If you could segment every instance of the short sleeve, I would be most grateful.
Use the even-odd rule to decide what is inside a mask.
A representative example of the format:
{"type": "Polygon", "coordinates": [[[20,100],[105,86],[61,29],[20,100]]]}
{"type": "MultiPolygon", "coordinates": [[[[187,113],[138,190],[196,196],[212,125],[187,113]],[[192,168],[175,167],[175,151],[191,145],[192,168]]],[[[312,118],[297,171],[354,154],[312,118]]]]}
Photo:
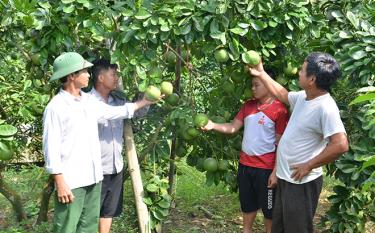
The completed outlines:
{"type": "Polygon", "coordinates": [[[329,105],[326,105],[323,111],[322,116],[321,122],[322,124],[322,129],[323,135],[325,139],[337,133],[346,133],[344,126],[340,117],[339,110],[336,104],[334,103],[333,103],[329,105]]]}
{"type": "Polygon", "coordinates": [[[246,103],[244,104],[243,104],[240,110],[235,117],[235,119],[236,119],[242,122],[242,123],[244,122],[245,114],[246,103]]]}
{"type": "Polygon", "coordinates": [[[287,125],[289,119],[289,115],[288,111],[285,106],[282,105],[282,106],[278,112],[277,118],[275,124],[275,128],[276,134],[282,135],[284,132],[287,125]]]}
{"type": "Polygon", "coordinates": [[[297,92],[289,92],[288,95],[288,101],[290,105],[291,109],[293,109],[298,99],[298,98],[305,97],[306,95],[305,91],[301,91],[297,92]]]}

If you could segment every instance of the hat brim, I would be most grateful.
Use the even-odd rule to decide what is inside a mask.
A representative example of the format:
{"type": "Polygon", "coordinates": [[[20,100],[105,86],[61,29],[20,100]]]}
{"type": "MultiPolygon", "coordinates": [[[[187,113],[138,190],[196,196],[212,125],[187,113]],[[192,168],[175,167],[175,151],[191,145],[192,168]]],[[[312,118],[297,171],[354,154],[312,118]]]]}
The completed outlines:
{"type": "Polygon", "coordinates": [[[83,61],[85,62],[76,64],[74,66],[70,66],[60,70],[56,72],[54,72],[49,81],[51,82],[57,80],[66,76],[70,74],[83,69],[88,68],[93,66],[93,64],[85,60],[83,61]]]}

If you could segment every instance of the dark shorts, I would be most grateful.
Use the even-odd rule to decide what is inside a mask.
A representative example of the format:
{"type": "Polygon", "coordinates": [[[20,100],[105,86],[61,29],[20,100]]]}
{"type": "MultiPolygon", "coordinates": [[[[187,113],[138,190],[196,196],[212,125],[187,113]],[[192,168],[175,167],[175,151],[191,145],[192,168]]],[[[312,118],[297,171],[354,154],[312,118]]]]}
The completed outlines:
{"type": "Polygon", "coordinates": [[[104,175],[104,178],[102,182],[101,198],[100,213],[100,217],[105,218],[110,218],[119,216],[121,214],[123,206],[123,169],[120,173],[108,175],[104,175]]]}
{"type": "Polygon", "coordinates": [[[323,179],[321,175],[319,178],[304,184],[294,184],[278,178],[278,187],[275,199],[275,206],[273,212],[272,233],[314,233],[314,225],[313,220],[319,199],[319,196],[322,189],[323,179]]]}
{"type": "Polygon", "coordinates": [[[238,177],[237,175],[239,190],[239,195],[241,207],[242,212],[249,213],[262,209],[264,217],[268,219],[272,219],[272,210],[274,203],[274,199],[275,189],[271,189],[267,188],[268,184],[268,179],[271,173],[272,173],[272,169],[266,169],[250,167],[240,164],[239,163],[238,173],[238,177]]]}

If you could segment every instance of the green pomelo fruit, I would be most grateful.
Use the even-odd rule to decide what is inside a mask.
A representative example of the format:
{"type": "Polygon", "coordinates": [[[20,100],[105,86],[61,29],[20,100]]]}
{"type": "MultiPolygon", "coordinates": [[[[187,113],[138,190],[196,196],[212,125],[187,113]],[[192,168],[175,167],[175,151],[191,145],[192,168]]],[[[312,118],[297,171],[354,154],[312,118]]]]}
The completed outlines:
{"type": "Polygon", "coordinates": [[[228,52],[224,49],[220,49],[215,51],[214,56],[217,62],[222,63],[224,63],[228,61],[229,57],[228,52]]]}
{"type": "Polygon", "coordinates": [[[160,89],[161,93],[162,93],[168,96],[169,94],[170,96],[173,92],[173,86],[170,82],[164,81],[161,83],[161,87],[160,89]]]}
{"type": "Polygon", "coordinates": [[[164,100],[168,103],[173,106],[177,106],[179,102],[179,98],[178,94],[174,93],[171,94],[164,100]]]}
{"type": "Polygon", "coordinates": [[[225,111],[223,116],[226,121],[226,122],[230,120],[231,116],[230,112],[229,111],[225,111]]]}
{"type": "Polygon", "coordinates": [[[189,134],[188,134],[187,130],[183,130],[181,133],[183,139],[187,141],[191,140],[194,138],[189,134]]]}
{"type": "Polygon", "coordinates": [[[176,58],[176,56],[174,52],[170,51],[169,51],[165,53],[165,58],[167,63],[171,65],[175,64],[177,56],[176,58]]]}
{"type": "Polygon", "coordinates": [[[146,99],[150,101],[156,101],[160,98],[161,94],[160,90],[156,87],[151,85],[151,86],[148,87],[145,92],[146,99]]]}
{"type": "Polygon", "coordinates": [[[288,81],[285,77],[282,76],[278,76],[275,81],[282,85],[286,85],[288,81]]]}
{"type": "Polygon", "coordinates": [[[218,167],[218,163],[216,159],[212,158],[208,158],[204,160],[203,167],[205,171],[209,172],[213,172],[217,171],[218,167]]]}
{"type": "Polygon", "coordinates": [[[195,126],[201,128],[199,127],[204,127],[208,122],[208,118],[206,114],[198,113],[200,114],[198,114],[195,116],[193,122],[194,120],[194,124],[195,126]]]}
{"type": "Polygon", "coordinates": [[[222,87],[224,91],[224,92],[229,93],[233,93],[235,91],[235,87],[234,84],[228,81],[225,81],[222,86],[222,87]]]}
{"type": "Polygon", "coordinates": [[[243,95],[244,99],[251,99],[253,97],[253,93],[251,88],[246,88],[244,91],[243,95]]]}
{"type": "Polygon", "coordinates": [[[193,127],[189,127],[187,130],[187,134],[194,138],[198,136],[199,136],[200,132],[195,128],[193,127]]]}
{"type": "Polygon", "coordinates": [[[284,67],[284,74],[288,76],[292,76],[297,74],[298,70],[296,66],[295,68],[289,61],[286,67],[284,67]]]}
{"type": "Polygon", "coordinates": [[[198,158],[196,165],[196,169],[202,172],[205,170],[204,167],[204,163],[205,159],[203,158],[198,158]]]}
{"type": "Polygon", "coordinates": [[[223,171],[224,171],[228,170],[229,164],[230,163],[226,160],[220,160],[218,163],[218,170],[223,171]]]}
{"type": "Polygon", "coordinates": [[[189,154],[189,156],[187,156],[186,161],[186,163],[190,166],[196,166],[198,161],[198,157],[197,157],[193,154],[189,154]]]}
{"type": "Polygon", "coordinates": [[[5,161],[9,160],[13,157],[14,151],[11,147],[11,146],[6,143],[2,142],[0,142],[0,160],[5,161]]]}
{"type": "Polygon", "coordinates": [[[36,53],[31,56],[31,60],[34,65],[39,65],[40,63],[40,54],[38,53],[36,53]]]}
{"type": "Polygon", "coordinates": [[[261,59],[260,55],[258,54],[259,53],[253,50],[250,50],[242,54],[242,61],[247,64],[254,65],[256,65],[260,63],[261,59]]]}
{"type": "Polygon", "coordinates": [[[182,59],[186,61],[189,60],[190,55],[187,50],[183,49],[182,51],[181,49],[181,55],[182,59]]]}
{"type": "Polygon", "coordinates": [[[245,74],[244,74],[240,72],[236,72],[231,75],[231,80],[236,83],[242,83],[245,77],[245,74]]]}
{"type": "Polygon", "coordinates": [[[187,152],[186,148],[182,145],[178,146],[176,153],[178,155],[176,156],[183,157],[187,154],[187,152]]]}
{"type": "Polygon", "coordinates": [[[152,78],[158,78],[162,77],[162,70],[158,67],[153,67],[149,72],[149,76],[152,78]]]}

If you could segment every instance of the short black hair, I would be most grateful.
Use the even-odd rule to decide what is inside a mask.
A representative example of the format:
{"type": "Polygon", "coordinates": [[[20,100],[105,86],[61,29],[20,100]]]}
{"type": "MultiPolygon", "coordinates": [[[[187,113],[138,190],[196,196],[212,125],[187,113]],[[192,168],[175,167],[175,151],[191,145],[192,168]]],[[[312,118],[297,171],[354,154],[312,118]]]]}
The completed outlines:
{"type": "Polygon", "coordinates": [[[271,67],[265,67],[264,69],[267,74],[273,79],[277,78],[276,77],[276,73],[275,70],[271,67]]]}
{"type": "Polygon", "coordinates": [[[109,60],[102,58],[93,61],[93,67],[91,68],[91,72],[93,79],[94,84],[96,83],[99,75],[102,70],[107,70],[112,69],[117,70],[118,67],[117,64],[111,64],[109,60]]]}
{"type": "Polygon", "coordinates": [[[335,58],[329,54],[320,52],[313,52],[307,56],[305,60],[306,64],[306,74],[308,78],[313,75],[317,78],[315,82],[318,88],[326,91],[330,91],[331,86],[341,77],[341,73],[339,65],[335,58]]]}

